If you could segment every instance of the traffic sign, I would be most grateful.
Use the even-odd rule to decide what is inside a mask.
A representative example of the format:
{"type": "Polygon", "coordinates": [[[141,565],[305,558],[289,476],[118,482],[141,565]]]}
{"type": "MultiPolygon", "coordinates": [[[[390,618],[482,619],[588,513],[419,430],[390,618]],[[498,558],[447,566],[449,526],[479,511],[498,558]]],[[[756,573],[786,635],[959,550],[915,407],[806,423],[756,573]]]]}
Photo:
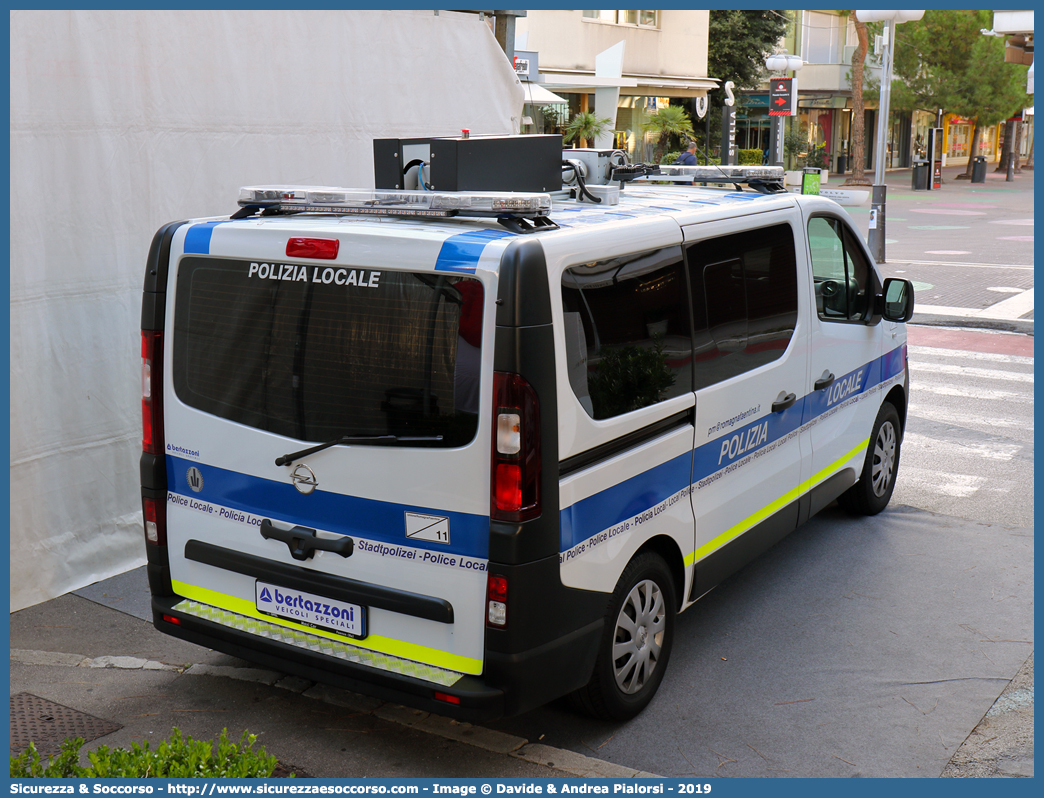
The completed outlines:
{"type": "Polygon", "coordinates": [[[793,78],[772,78],[770,82],[769,105],[769,116],[788,116],[793,115],[792,86],[793,78]]]}

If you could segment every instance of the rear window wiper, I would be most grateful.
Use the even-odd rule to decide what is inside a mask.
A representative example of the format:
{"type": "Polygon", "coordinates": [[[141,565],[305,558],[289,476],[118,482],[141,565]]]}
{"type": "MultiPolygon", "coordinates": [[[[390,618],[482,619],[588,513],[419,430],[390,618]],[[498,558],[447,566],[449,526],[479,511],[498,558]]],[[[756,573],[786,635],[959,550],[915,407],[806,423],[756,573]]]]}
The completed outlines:
{"type": "Polygon", "coordinates": [[[382,435],[348,435],[293,453],[283,455],[274,461],[277,466],[289,465],[296,460],[339,444],[351,444],[355,443],[376,444],[407,442],[422,442],[439,441],[443,440],[443,435],[417,436],[400,436],[389,434],[382,435]]]}

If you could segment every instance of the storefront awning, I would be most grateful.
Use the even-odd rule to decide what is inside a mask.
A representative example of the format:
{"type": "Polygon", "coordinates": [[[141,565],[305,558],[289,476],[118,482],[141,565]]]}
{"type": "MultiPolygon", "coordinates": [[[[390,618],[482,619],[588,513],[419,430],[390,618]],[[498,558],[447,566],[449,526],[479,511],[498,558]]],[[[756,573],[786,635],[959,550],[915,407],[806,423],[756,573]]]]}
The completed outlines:
{"type": "Polygon", "coordinates": [[[541,73],[547,85],[557,90],[571,93],[594,91],[599,88],[619,88],[621,95],[688,97],[701,96],[718,87],[719,80],[712,78],[634,74],[610,78],[594,76],[588,72],[550,69],[541,69],[541,73]]]}
{"type": "Polygon", "coordinates": [[[540,106],[552,104],[568,104],[568,100],[547,90],[538,84],[529,82],[523,82],[522,85],[525,92],[525,96],[524,103],[540,106]]]}

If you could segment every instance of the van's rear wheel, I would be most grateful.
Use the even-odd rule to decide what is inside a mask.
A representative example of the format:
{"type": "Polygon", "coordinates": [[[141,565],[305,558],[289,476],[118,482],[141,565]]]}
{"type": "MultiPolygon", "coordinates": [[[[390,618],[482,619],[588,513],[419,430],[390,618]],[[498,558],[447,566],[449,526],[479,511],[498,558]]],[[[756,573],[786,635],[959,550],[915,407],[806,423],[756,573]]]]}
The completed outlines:
{"type": "Polygon", "coordinates": [[[839,504],[847,511],[863,515],[875,515],[883,510],[889,502],[894,489],[899,462],[901,442],[901,428],[898,413],[890,402],[883,402],[875,421],[859,481],[839,497],[839,504]]]}
{"type": "Polygon", "coordinates": [[[626,720],[640,713],[650,702],[659,686],[668,662],[673,642],[676,609],[675,588],[669,569],[661,557],[648,551],[632,560],[621,575],[608,606],[600,649],[591,681],[574,694],[575,702],[587,713],[606,720],[626,720]]]}

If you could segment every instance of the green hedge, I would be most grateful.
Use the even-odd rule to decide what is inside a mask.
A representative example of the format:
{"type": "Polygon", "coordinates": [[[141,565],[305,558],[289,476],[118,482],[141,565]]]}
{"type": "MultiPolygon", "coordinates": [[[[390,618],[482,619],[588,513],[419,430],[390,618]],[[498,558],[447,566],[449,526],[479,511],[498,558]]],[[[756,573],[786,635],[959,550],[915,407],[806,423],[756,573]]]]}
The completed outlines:
{"type": "Polygon", "coordinates": [[[740,149],[738,152],[738,165],[761,165],[763,161],[763,151],[759,149],[740,149]]]}
{"type": "Polygon", "coordinates": [[[150,750],[148,740],[142,746],[133,742],[130,750],[102,746],[86,755],[89,763],[87,767],[79,766],[79,750],[85,742],[81,737],[63,742],[59,755],[44,764],[33,742],[19,757],[11,757],[11,778],[265,778],[271,776],[277,765],[277,758],[267,755],[264,748],[252,750],[257,737],[245,731],[238,746],[228,741],[227,728],[222,731],[215,751],[213,742],[183,738],[179,729],[174,728],[169,740],[161,742],[155,751],[150,750]]]}
{"type": "MultiPolygon", "coordinates": [[[[681,152],[672,151],[664,154],[660,162],[663,165],[675,163],[680,156],[681,152]]],[[[701,152],[697,151],[696,156],[699,165],[706,165],[708,161],[701,152]]],[[[709,164],[720,165],[720,158],[711,158],[709,164]]],[[[740,152],[752,152],[754,151],[742,150],[740,152]]],[[[757,163],[761,164],[760,157],[757,163]]]]}

